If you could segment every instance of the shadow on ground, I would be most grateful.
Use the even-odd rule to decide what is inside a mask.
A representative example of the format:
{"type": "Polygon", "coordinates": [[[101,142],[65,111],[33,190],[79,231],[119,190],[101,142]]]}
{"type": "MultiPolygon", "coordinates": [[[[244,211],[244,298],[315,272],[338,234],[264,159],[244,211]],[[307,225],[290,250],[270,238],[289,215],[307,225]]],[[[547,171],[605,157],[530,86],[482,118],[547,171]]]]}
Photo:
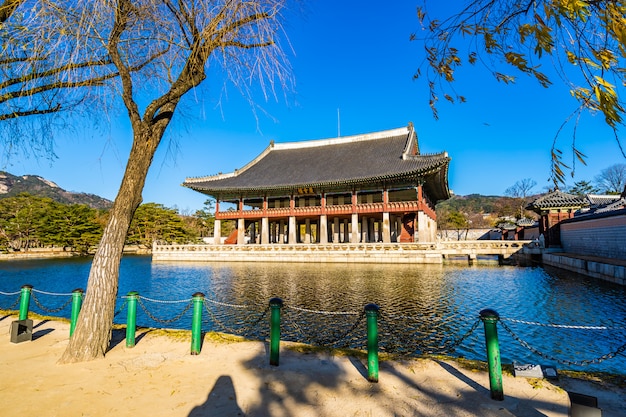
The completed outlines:
{"type": "Polygon", "coordinates": [[[262,416],[298,417],[302,415],[313,416],[373,415],[394,416],[476,416],[491,417],[513,415],[520,417],[537,417],[546,416],[539,410],[550,410],[554,414],[567,415],[566,406],[533,398],[517,398],[507,394],[505,388],[505,401],[491,400],[489,389],[472,377],[471,373],[464,372],[443,361],[436,361],[440,369],[435,369],[436,381],[405,363],[391,362],[380,362],[379,384],[367,382],[367,367],[364,359],[353,357],[334,357],[327,353],[303,353],[281,350],[280,366],[270,366],[267,345],[265,351],[242,364],[252,375],[246,387],[242,389],[241,376],[224,374],[218,378],[203,404],[193,409],[189,417],[244,415],[249,417],[262,416]],[[237,396],[236,392],[241,389],[250,390],[250,380],[255,380],[253,400],[242,400],[242,395],[237,396]]]}

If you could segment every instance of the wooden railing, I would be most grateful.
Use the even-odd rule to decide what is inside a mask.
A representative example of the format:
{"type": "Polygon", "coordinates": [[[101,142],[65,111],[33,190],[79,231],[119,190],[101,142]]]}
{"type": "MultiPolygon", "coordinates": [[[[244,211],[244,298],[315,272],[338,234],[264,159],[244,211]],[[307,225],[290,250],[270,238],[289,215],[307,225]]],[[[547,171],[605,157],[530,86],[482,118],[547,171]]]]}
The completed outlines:
{"type": "Polygon", "coordinates": [[[421,204],[417,201],[408,201],[404,202],[389,202],[385,211],[385,204],[381,202],[375,203],[364,203],[356,205],[356,212],[351,204],[319,206],[296,207],[292,208],[286,207],[275,208],[234,211],[225,211],[216,213],[216,219],[225,220],[233,220],[241,218],[248,219],[259,219],[264,217],[271,218],[286,218],[290,216],[306,217],[307,216],[320,216],[324,214],[333,216],[342,215],[350,215],[355,212],[359,214],[367,214],[387,212],[392,213],[399,213],[414,212],[422,210],[427,211],[431,218],[434,214],[434,210],[425,204],[421,204]]]}

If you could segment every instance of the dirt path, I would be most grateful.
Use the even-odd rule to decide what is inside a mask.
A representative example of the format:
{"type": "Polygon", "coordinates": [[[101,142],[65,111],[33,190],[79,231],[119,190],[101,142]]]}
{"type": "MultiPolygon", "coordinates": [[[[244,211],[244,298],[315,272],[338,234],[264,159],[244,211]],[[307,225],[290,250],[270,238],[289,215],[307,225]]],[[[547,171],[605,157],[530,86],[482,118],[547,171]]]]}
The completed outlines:
{"type": "MultiPolygon", "coordinates": [[[[504,375],[505,402],[490,399],[487,373],[462,369],[454,362],[429,360],[381,361],[379,383],[374,385],[366,380],[367,372],[362,359],[321,353],[307,354],[295,352],[282,345],[279,367],[270,366],[265,344],[261,342],[237,342],[205,340],[200,355],[190,356],[189,334],[179,339],[149,332],[138,336],[137,345],[131,349],[124,347],[123,332],[117,332],[113,347],[104,359],[80,364],[60,365],[56,363],[68,342],[69,327],[67,323],[35,320],[32,342],[10,343],[9,330],[14,317],[0,317],[0,416],[64,416],[149,416],[153,417],[202,416],[371,416],[567,416],[569,404],[567,392],[545,380],[530,380],[504,375]]],[[[625,416],[622,406],[626,403],[625,391],[561,377],[557,384],[568,389],[597,396],[605,417],[625,416]]]]}

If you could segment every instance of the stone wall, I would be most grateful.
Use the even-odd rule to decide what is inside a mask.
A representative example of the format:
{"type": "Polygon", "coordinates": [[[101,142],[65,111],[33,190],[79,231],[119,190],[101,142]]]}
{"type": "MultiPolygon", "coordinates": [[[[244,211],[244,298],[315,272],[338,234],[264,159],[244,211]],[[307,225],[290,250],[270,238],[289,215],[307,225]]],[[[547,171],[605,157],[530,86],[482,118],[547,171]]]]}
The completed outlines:
{"type": "Polygon", "coordinates": [[[473,229],[451,230],[441,230],[441,229],[437,231],[437,236],[438,240],[451,241],[480,240],[497,240],[501,239],[501,234],[495,230],[491,229],[473,229]]]}
{"type": "Polygon", "coordinates": [[[561,242],[563,251],[567,253],[602,257],[616,259],[626,260],[626,209],[599,215],[586,216],[563,221],[560,226],[561,232],[561,242]]]}
{"type": "Polygon", "coordinates": [[[626,266],[605,263],[592,260],[579,258],[573,255],[558,253],[543,253],[543,264],[571,271],[591,277],[615,283],[621,285],[626,285],[626,266]]]}

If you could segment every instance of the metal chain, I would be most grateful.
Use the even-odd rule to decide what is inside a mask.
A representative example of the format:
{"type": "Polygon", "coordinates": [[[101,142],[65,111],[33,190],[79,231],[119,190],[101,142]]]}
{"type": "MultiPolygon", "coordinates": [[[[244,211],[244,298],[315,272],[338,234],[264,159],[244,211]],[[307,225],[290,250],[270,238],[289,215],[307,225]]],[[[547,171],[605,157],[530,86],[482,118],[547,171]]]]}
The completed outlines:
{"type": "Polygon", "coordinates": [[[361,312],[355,311],[341,312],[325,311],[317,310],[313,310],[299,307],[291,306],[284,306],[287,308],[294,310],[303,312],[319,314],[328,315],[358,315],[363,313],[361,312]]]}
{"type": "MultiPolygon", "coordinates": [[[[354,332],[365,316],[365,311],[358,313],[359,317],[357,319],[347,331],[331,340],[331,339],[312,338],[307,336],[300,326],[298,324],[296,320],[290,320],[289,322],[307,343],[322,346],[332,346],[337,344],[345,339],[354,332]]],[[[307,312],[316,313],[315,311],[298,308],[290,307],[287,308],[285,318],[289,317],[288,310],[304,311],[307,312]]],[[[319,314],[326,314],[330,312],[316,312],[319,314]]],[[[347,314],[352,315],[355,313],[339,313],[342,314],[347,314]]]]}
{"type": "Polygon", "coordinates": [[[226,307],[237,308],[245,309],[249,308],[249,306],[240,304],[231,304],[205,298],[205,302],[208,302],[217,305],[226,307]]]}
{"type": "Polygon", "coordinates": [[[418,317],[398,315],[391,313],[386,313],[385,315],[390,318],[395,319],[409,320],[418,322],[422,322],[426,319],[430,321],[438,320],[442,322],[447,323],[455,321],[473,321],[477,318],[474,316],[458,316],[454,317],[452,316],[448,318],[439,318],[435,319],[432,317],[428,317],[424,316],[418,317]]]}
{"type": "MultiPolygon", "coordinates": [[[[315,344],[312,339],[309,339],[305,333],[300,327],[297,322],[298,321],[290,321],[289,323],[293,326],[296,332],[304,343],[311,344],[311,345],[315,344]]],[[[287,324],[287,320],[285,320],[285,325],[287,324]]],[[[296,337],[297,341],[298,337],[296,337]]]]}
{"type": "Polygon", "coordinates": [[[214,313],[208,306],[205,302],[204,304],[205,308],[211,317],[211,320],[217,324],[220,328],[230,333],[237,334],[245,334],[253,328],[257,326],[264,318],[269,310],[269,306],[264,309],[261,313],[258,318],[248,325],[247,325],[242,329],[236,329],[228,326],[223,323],[214,313]]]}
{"type": "Polygon", "coordinates": [[[425,353],[432,353],[436,352],[441,353],[449,353],[453,351],[463,343],[476,329],[479,325],[481,321],[480,319],[476,319],[474,323],[465,334],[458,338],[452,340],[452,341],[444,343],[444,344],[436,347],[437,350],[429,351],[425,353]]]}
{"type": "Polygon", "coordinates": [[[554,361],[564,365],[584,366],[592,364],[598,364],[605,360],[610,359],[622,353],[626,350],[626,343],[621,346],[613,352],[608,353],[596,358],[590,360],[574,361],[560,359],[542,352],[533,347],[514,333],[505,323],[501,323],[502,327],[517,341],[524,347],[536,354],[546,359],[554,361]]]}
{"type": "Polygon", "coordinates": [[[508,321],[514,323],[518,323],[545,327],[560,328],[571,329],[594,330],[622,330],[626,329],[626,327],[618,327],[596,326],[588,326],[570,325],[550,324],[535,322],[514,319],[506,318],[500,318],[500,321],[508,321]]]}
{"type": "Polygon", "coordinates": [[[351,326],[351,328],[346,331],[343,335],[333,342],[330,344],[334,345],[348,338],[357,328],[363,320],[365,316],[365,312],[363,311],[357,319],[355,323],[351,326]]]}
{"type": "Polygon", "coordinates": [[[64,309],[66,307],[72,302],[72,298],[70,297],[61,307],[54,309],[50,309],[43,306],[37,298],[33,292],[32,297],[32,298],[35,303],[39,308],[45,312],[50,313],[57,313],[64,309]]]}
{"type": "Polygon", "coordinates": [[[188,304],[185,307],[182,312],[173,318],[169,319],[160,319],[155,316],[148,311],[147,307],[143,303],[141,298],[139,297],[138,302],[142,309],[146,314],[149,318],[156,322],[164,324],[168,324],[180,320],[191,307],[193,303],[191,300],[187,300],[188,304]]]}
{"type": "Polygon", "coordinates": [[[20,301],[20,297],[17,297],[16,301],[10,306],[6,308],[2,308],[5,310],[12,310],[18,305],[20,301]]]}
{"type": "Polygon", "coordinates": [[[159,300],[153,299],[139,295],[138,294],[138,299],[140,299],[151,302],[155,303],[166,304],[172,304],[189,302],[190,300],[191,299],[175,300],[170,300],[172,301],[164,300],[159,300]]]}
{"type": "Polygon", "coordinates": [[[33,288],[32,287],[31,292],[36,293],[34,292],[46,295],[55,296],[70,296],[73,294],[71,293],[59,293],[47,292],[33,288]]]}
{"type": "MultiPolygon", "coordinates": [[[[404,347],[399,350],[406,351],[419,351],[427,354],[452,352],[466,340],[476,329],[480,323],[480,319],[473,317],[474,321],[470,328],[463,335],[452,340],[444,341],[444,337],[441,336],[442,332],[436,332],[436,329],[448,322],[440,323],[429,331],[423,331],[407,326],[402,335],[397,335],[391,338],[391,351],[398,349],[396,345],[399,343],[404,347]],[[407,337],[403,337],[410,329],[413,333],[414,338],[407,337]],[[412,344],[412,347],[407,348],[405,347],[412,344]],[[431,346],[436,342],[437,346],[431,346]]],[[[380,316],[381,318],[380,322],[382,326],[386,326],[393,329],[395,322],[392,320],[400,316],[385,313],[380,316]]],[[[405,319],[410,319],[410,317],[405,317],[405,319]]]]}
{"type": "Polygon", "coordinates": [[[128,303],[128,299],[127,297],[123,297],[125,300],[123,304],[120,307],[114,314],[114,317],[118,316],[124,309],[127,305],[128,303]]]}

